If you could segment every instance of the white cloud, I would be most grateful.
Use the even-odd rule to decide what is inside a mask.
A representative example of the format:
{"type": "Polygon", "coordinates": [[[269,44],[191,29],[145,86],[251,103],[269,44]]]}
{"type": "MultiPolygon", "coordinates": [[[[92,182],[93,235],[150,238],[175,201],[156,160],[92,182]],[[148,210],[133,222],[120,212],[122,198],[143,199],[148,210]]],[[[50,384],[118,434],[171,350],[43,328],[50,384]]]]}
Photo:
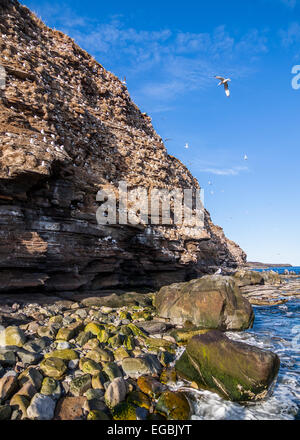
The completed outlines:
{"type": "Polygon", "coordinates": [[[196,33],[158,29],[152,31],[138,30],[126,25],[126,17],[111,17],[109,22],[101,23],[98,19],[79,16],[65,4],[56,1],[43,5],[41,18],[46,20],[47,24],[55,26],[72,37],[81,46],[90,53],[105,67],[117,74],[126,76],[132,83],[143,73],[143,86],[135,86],[134,95],[168,102],[180,94],[215,86],[213,79],[214,74],[222,74],[237,79],[248,76],[253,68],[252,61],[259,55],[267,51],[267,41],[265,32],[254,29],[239,35],[230,33],[225,26],[218,26],[210,32],[202,32],[196,33]]]}
{"type": "Polygon", "coordinates": [[[234,176],[240,174],[240,172],[244,171],[248,171],[248,167],[247,167],[235,166],[237,167],[227,168],[203,168],[198,171],[203,172],[215,175],[230,176],[234,176]]]}
{"type": "Polygon", "coordinates": [[[285,30],[281,30],[280,33],[282,44],[287,47],[299,42],[300,40],[300,27],[299,23],[295,22],[290,24],[288,28],[285,30]]]}

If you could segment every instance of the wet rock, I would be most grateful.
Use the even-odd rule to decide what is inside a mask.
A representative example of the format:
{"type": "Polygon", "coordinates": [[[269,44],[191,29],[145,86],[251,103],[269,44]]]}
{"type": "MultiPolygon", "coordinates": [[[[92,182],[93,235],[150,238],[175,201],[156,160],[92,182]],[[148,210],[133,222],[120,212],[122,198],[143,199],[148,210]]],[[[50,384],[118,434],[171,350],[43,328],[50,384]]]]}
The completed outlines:
{"type": "Polygon", "coordinates": [[[161,351],[158,356],[159,360],[164,367],[165,367],[171,363],[175,360],[175,356],[174,354],[167,351],[161,351]]]}
{"type": "Polygon", "coordinates": [[[208,389],[215,392],[228,399],[236,401],[256,401],[265,398],[268,392],[269,387],[276,377],[279,369],[280,362],[278,356],[272,352],[255,347],[241,342],[237,342],[229,339],[221,332],[213,330],[204,334],[193,337],[189,342],[186,350],[176,363],[176,369],[179,376],[194,382],[200,387],[208,389]]]}
{"type": "Polygon", "coordinates": [[[151,376],[143,375],[138,378],[137,383],[137,384],[141,391],[152,398],[153,398],[157,399],[162,392],[166,390],[166,386],[161,383],[157,380],[151,376]]]}
{"type": "Polygon", "coordinates": [[[50,397],[42,394],[36,394],[32,399],[28,408],[27,409],[27,415],[30,419],[39,420],[51,420],[54,416],[55,404],[54,400],[50,397]]]}
{"type": "Polygon", "coordinates": [[[127,392],[127,388],[126,383],[122,377],[116,377],[110,384],[107,389],[105,393],[105,401],[108,407],[112,408],[114,407],[125,399],[127,392]]]}
{"type": "Polygon", "coordinates": [[[208,275],[201,278],[190,281],[186,283],[174,284],[162,288],[157,294],[155,300],[158,315],[170,319],[171,323],[182,325],[187,321],[199,327],[212,329],[231,330],[241,330],[251,327],[254,319],[253,311],[249,302],[242,296],[238,287],[233,278],[219,275],[210,276],[208,275]]]}
{"type": "Polygon", "coordinates": [[[177,379],[177,374],[175,369],[174,367],[172,368],[165,368],[162,372],[160,378],[160,382],[163,384],[175,383],[177,379]]]}
{"type": "Polygon", "coordinates": [[[191,409],[188,401],[184,394],[179,392],[165,391],[160,396],[157,403],[155,410],[159,413],[167,417],[168,420],[189,420],[191,416],[191,409]]]}
{"type": "Polygon", "coordinates": [[[149,409],[151,405],[151,402],[147,395],[140,391],[136,390],[137,391],[132,391],[129,395],[128,393],[127,402],[132,404],[136,406],[144,408],[149,409]]]}

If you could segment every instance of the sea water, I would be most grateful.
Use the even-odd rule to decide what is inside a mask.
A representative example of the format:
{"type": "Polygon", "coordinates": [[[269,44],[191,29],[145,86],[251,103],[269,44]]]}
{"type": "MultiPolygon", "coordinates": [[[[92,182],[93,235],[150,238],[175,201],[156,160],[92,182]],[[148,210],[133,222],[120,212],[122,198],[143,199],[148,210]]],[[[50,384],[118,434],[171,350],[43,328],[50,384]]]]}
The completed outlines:
{"type": "MultiPolygon", "coordinates": [[[[220,420],[224,419],[245,420],[275,420],[285,419],[289,420],[300,419],[300,303],[299,296],[294,296],[287,303],[274,306],[253,306],[255,317],[253,328],[242,332],[226,332],[227,336],[233,340],[240,341],[275,352],[280,358],[280,369],[276,382],[272,385],[270,394],[265,400],[255,403],[239,404],[225,400],[216,394],[208,391],[187,392],[192,403],[194,412],[192,419],[205,420],[220,420]]],[[[177,389],[187,385],[182,382],[177,384],[177,389]]]]}

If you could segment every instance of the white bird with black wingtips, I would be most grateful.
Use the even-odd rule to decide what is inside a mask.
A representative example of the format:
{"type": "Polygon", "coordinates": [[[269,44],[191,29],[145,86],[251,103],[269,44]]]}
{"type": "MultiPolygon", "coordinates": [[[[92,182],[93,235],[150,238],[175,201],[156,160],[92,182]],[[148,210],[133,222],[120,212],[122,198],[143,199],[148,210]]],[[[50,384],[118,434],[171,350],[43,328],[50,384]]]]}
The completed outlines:
{"type": "Polygon", "coordinates": [[[229,87],[228,86],[228,82],[232,81],[231,80],[230,78],[226,78],[226,79],[223,77],[219,76],[215,76],[215,78],[219,79],[220,81],[218,85],[218,86],[223,85],[224,85],[224,88],[226,96],[229,97],[230,95],[229,87]]]}

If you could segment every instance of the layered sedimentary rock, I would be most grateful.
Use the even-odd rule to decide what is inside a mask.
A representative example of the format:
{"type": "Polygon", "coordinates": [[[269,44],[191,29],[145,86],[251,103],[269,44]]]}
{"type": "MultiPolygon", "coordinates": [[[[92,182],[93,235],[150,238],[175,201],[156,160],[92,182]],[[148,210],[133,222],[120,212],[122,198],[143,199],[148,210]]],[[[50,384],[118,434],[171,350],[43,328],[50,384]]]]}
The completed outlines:
{"type": "Polygon", "coordinates": [[[102,289],[120,286],[144,286],[155,287],[175,281],[184,281],[215,270],[216,266],[235,267],[245,261],[245,254],[236,244],[226,238],[221,228],[214,225],[205,211],[205,230],[180,226],[121,225],[111,226],[97,224],[96,213],[99,204],[96,200],[97,191],[109,184],[116,187],[121,180],[127,181],[128,187],[163,188],[169,190],[175,188],[199,188],[198,183],[180,161],[168,154],[162,140],[153,129],[150,116],[140,111],[131,100],[125,85],[76,45],[72,39],[60,32],[46,27],[34,14],[14,0],[3,0],[0,5],[0,60],[2,76],[0,111],[0,291],[17,291],[26,289],[31,292],[67,291],[82,290],[96,292],[102,289]]]}

